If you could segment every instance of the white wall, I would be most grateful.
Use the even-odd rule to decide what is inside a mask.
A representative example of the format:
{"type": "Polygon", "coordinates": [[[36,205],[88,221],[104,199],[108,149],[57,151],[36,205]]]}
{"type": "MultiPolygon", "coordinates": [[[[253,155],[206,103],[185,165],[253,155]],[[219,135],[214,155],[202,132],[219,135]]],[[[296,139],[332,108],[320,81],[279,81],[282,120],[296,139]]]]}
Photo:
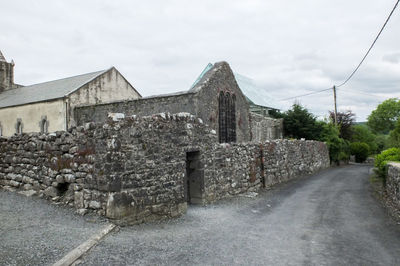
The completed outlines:
{"type": "Polygon", "coordinates": [[[73,120],[73,109],[75,106],[90,105],[103,103],[107,103],[124,100],[129,100],[141,98],[141,97],[136,91],[114,67],[108,71],[90,82],[86,85],[70,95],[69,100],[69,126],[73,126],[76,124],[73,120]]]}
{"type": "Polygon", "coordinates": [[[49,124],[48,131],[53,132],[65,129],[65,122],[63,112],[64,114],[63,99],[48,102],[44,102],[24,105],[20,106],[4,108],[0,109],[0,123],[2,127],[2,132],[3,136],[10,136],[16,133],[16,127],[17,119],[21,119],[22,124],[24,133],[33,132],[40,132],[40,122],[43,116],[47,116],[48,124],[49,124]]]}

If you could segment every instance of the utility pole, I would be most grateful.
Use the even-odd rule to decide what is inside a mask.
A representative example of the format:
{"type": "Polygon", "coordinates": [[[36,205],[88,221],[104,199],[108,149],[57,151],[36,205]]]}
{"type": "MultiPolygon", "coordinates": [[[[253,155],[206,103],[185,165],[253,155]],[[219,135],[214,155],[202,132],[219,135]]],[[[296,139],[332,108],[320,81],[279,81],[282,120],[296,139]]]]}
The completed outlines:
{"type": "Polygon", "coordinates": [[[334,84],[333,88],[334,100],[334,120],[336,127],[337,125],[337,109],[336,94],[336,87],[334,84]]]}

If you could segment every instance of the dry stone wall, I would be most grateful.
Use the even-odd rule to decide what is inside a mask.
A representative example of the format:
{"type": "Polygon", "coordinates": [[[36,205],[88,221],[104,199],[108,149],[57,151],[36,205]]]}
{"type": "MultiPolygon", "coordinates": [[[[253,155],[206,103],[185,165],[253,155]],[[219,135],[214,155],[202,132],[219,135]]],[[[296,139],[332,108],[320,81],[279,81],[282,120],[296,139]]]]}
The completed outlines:
{"type": "Polygon", "coordinates": [[[400,163],[391,162],[389,163],[388,164],[388,172],[386,180],[386,190],[389,196],[394,203],[400,208],[400,163]]]}
{"type": "Polygon", "coordinates": [[[270,117],[266,117],[255,113],[250,113],[251,132],[252,138],[251,136],[252,142],[263,142],[267,140],[278,139],[283,138],[283,119],[275,119],[270,117]]]}
{"type": "Polygon", "coordinates": [[[225,198],[245,193],[257,192],[261,187],[261,163],[259,155],[259,146],[247,143],[249,144],[216,144],[212,145],[212,148],[204,150],[203,154],[205,167],[204,175],[205,185],[204,198],[206,202],[213,202],[219,199],[225,198]]]}
{"type": "MultiPolygon", "coordinates": [[[[9,189],[18,189],[57,201],[61,201],[74,207],[81,213],[91,210],[122,223],[136,223],[179,216],[185,212],[188,203],[207,203],[245,193],[255,192],[264,186],[268,186],[288,180],[300,175],[307,175],[329,166],[329,158],[326,145],[321,142],[277,140],[261,143],[219,144],[216,131],[204,124],[202,120],[187,113],[169,114],[163,113],[145,117],[128,117],[117,121],[110,120],[105,123],[89,123],[66,132],[44,135],[35,133],[18,135],[8,138],[0,138],[0,186],[9,189]]],[[[115,120],[125,116],[116,114],[115,120]]]]}
{"type": "Polygon", "coordinates": [[[264,164],[264,172],[263,177],[266,188],[289,180],[297,177],[310,175],[330,166],[329,153],[326,145],[322,142],[301,140],[272,140],[264,142],[261,147],[264,164]]]}

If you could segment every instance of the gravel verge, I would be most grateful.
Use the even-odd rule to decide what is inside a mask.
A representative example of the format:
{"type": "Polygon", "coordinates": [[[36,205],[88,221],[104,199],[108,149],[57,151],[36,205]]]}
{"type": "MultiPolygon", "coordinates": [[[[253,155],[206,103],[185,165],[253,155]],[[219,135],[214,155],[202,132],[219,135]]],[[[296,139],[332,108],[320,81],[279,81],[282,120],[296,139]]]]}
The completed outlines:
{"type": "Polygon", "coordinates": [[[66,206],[60,206],[35,196],[31,197],[26,197],[15,192],[11,192],[0,189],[0,265],[51,265],[60,259],[71,250],[85,241],[93,234],[99,231],[108,222],[102,218],[94,215],[81,216],[75,213],[75,210],[66,206]]]}

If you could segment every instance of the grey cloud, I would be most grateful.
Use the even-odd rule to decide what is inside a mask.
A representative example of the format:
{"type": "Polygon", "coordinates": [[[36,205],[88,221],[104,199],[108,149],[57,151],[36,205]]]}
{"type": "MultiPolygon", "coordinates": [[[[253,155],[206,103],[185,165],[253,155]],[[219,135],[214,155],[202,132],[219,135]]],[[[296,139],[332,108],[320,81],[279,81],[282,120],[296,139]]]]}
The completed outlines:
{"type": "Polygon", "coordinates": [[[383,56],[382,60],[386,62],[397,64],[400,62],[400,53],[394,53],[390,54],[387,54],[383,56]]]}

